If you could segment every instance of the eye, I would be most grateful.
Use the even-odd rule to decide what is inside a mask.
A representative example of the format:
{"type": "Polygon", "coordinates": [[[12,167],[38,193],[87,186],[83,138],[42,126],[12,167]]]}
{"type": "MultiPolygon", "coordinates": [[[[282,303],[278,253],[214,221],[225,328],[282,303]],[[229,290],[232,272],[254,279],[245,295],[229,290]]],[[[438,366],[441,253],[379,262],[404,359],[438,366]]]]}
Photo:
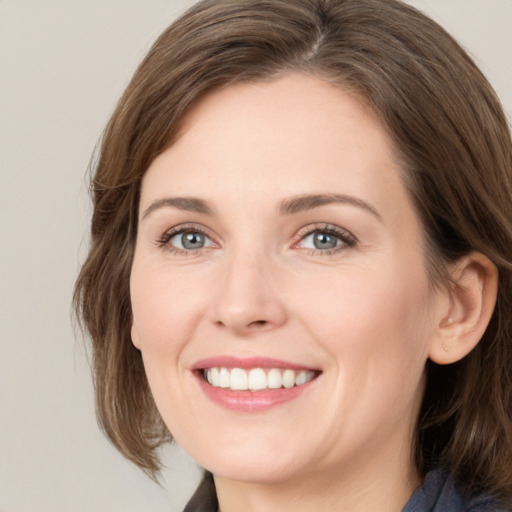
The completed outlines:
{"type": "Polygon", "coordinates": [[[313,232],[302,240],[304,246],[308,248],[312,248],[322,250],[328,249],[332,249],[338,246],[342,243],[339,237],[323,232],[313,232]]]}
{"type": "Polygon", "coordinates": [[[204,247],[209,240],[203,233],[190,231],[185,231],[175,235],[170,238],[169,242],[173,247],[181,249],[188,250],[200,249],[204,247]]]}
{"type": "Polygon", "coordinates": [[[206,248],[212,247],[215,245],[211,238],[198,228],[186,227],[182,227],[166,232],[158,242],[158,245],[167,249],[171,252],[181,254],[185,254],[197,251],[206,248]]]}
{"type": "Polygon", "coordinates": [[[357,243],[355,237],[347,231],[338,227],[329,225],[325,225],[321,227],[305,228],[305,234],[299,233],[301,237],[300,241],[296,244],[296,247],[312,251],[316,253],[332,254],[353,246],[357,243]]]}

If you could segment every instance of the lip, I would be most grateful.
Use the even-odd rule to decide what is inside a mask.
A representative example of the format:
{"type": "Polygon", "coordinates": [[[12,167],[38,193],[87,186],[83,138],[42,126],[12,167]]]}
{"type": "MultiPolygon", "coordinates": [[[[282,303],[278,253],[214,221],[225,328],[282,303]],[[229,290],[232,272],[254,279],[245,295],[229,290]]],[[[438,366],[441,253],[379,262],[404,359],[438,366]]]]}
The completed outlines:
{"type": "Polygon", "coordinates": [[[231,356],[217,356],[198,361],[190,368],[194,371],[217,367],[234,368],[249,369],[254,368],[271,369],[269,368],[290,369],[297,371],[306,370],[318,371],[318,369],[278,359],[259,357],[252,357],[242,358],[231,356]]]}
{"type": "Polygon", "coordinates": [[[258,357],[241,358],[230,356],[218,356],[201,360],[194,364],[191,369],[194,376],[200,388],[207,398],[216,404],[228,410],[248,413],[261,412],[292,401],[307,392],[314,384],[322,372],[317,369],[282,360],[258,357]],[[311,370],[318,374],[312,380],[304,384],[290,388],[285,388],[257,391],[233,391],[226,388],[214,387],[204,380],[202,370],[215,367],[236,368],[246,369],[257,368],[268,369],[273,368],[299,370],[311,370]]]}

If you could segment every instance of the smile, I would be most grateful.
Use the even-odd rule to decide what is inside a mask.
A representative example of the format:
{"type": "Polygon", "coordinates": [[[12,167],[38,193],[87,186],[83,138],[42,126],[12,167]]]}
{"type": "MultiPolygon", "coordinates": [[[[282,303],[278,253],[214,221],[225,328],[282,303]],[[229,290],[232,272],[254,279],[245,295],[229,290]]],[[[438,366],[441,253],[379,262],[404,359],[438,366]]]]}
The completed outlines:
{"type": "Polygon", "coordinates": [[[191,368],[198,384],[204,395],[214,403],[224,408],[238,412],[249,413],[263,412],[274,407],[293,401],[313,388],[323,372],[319,369],[304,366],[293,362],[263,357],[253,357],[243,358],[228,356],[217,356],[197,361],[191,368]]]}
{"type": "Polygon", "coordinates": [[[203,378],[212,386],[216,388],[225,388],[235,391],[254,391],[275,390],[283,388],[288,389],[305,384],[313,379],[317,374],[311,370],[302,370],[298,371],[291,369],[272,368],[268,369],[258,368],[247,369],[237,368],[215,367],[203,369],[203,378]]]}

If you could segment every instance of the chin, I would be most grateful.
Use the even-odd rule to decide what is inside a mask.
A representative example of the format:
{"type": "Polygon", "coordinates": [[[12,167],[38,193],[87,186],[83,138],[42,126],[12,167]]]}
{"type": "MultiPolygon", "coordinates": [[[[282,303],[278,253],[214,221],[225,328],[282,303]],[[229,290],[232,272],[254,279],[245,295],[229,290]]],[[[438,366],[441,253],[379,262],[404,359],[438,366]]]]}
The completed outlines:
{"type": "Polygon", "coordinates": [[[298,459],[299,449],[283,451],[273,446],[263,446],[262,441],[252,440],[250,444],[245,446],[238,443],[231,443],[226,447],[218,447],[214,450],[209,449],[199,454],[195,453],[191,454],[200,465],[218,477],[241,482],[265,484],[284,482],[293,478],[294,474],[304,471],[303,461],[298,459]]]}
{"type": "Polygon", "coordinates": [[[268,461],[257,461],[256,463],[246,460],[224,460],[218,461],[205,468],[217,477],[223,478],[244,483],[261,484],[277,484],[292,480],[294,476],[300,469],[289,464],[284,465],[280,464],[277,465],[268,461]]]}

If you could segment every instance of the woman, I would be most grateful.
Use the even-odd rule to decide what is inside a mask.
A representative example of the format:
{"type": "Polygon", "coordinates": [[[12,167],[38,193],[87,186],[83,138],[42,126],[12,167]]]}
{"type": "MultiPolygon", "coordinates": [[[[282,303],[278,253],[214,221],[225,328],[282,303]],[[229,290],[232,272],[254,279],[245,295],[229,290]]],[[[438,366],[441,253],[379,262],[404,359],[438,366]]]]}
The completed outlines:
{"type": "Polygon", "coordinates": [[[395,0],[209,0],[199,3],[162,34],[134,75],[103,135],[93,181],[92,246],[77,283],[74,302],[93,343],[98,412],[104,431],[121,452],[154,478],[160,466],[157,448],[172,437],[206,469],[205,479],[185,510],[308,510],[457,511],[510,510],[512,483],[512,352],[510,302],[512,295],[512,146],[507,122],[493,90],[468,56],[440,27],[414,9],[395,0]]]}

